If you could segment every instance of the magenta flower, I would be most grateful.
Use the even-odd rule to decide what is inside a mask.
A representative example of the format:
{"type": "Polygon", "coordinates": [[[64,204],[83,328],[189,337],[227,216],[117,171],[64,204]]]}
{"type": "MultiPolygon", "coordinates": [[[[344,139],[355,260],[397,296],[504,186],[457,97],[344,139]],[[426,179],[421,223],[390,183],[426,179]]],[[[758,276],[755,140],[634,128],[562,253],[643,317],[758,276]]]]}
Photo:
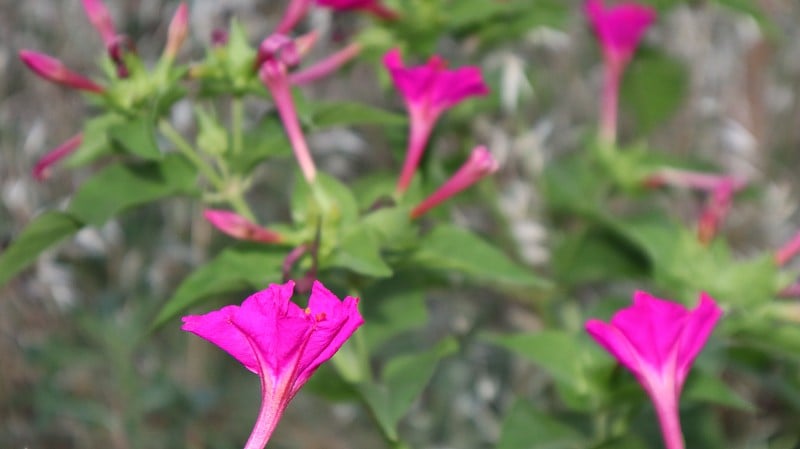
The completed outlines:
{"type": "Polygon", "coordinates": [[[188,29],[189,13],[188,6],[185,2],[181,2],[175,12],[168,28],[168,32],[167,43],[164,51],[164,55],[166,58],[171,60],[175,58],[178,52],[188,35],[188,29]]]}
{"type": "MultiPolygon", "coordinates": [[[[259,66],[259,76],[272,95],[275,106],[281,118],[295,155],[304,177],[309,184],[313,184],[316,177],[316,168],[314,163],[300,124],[291,94],[288,72],[289,67],[298,63],[301,54],[302,48],[308,45],[301,42],[296,42],[283,35],[275,34],[262,41],[257,58],[259,66]]],[[[317,35],[312,35],[304,41],[312,40],[317,35]]]]}
{"type": "Polygon", "coordinates": [[[184,316],[182,330],[191,332],[215,344],[227,352],[251,371],[259,375],[261,381],[262,403],[256,423],[244,449],[263,449],[290,401],[318,367],[334,355],[344,343],[363,322],[357,307],[358,299],[349,296],[342,301],[318,282],[314,283],[307,308],[303,309],[290,301],[295,284],[290,281],[282,285],[271,284],[267,289],[249,296],[240,306],[230,305],[203,315],[184,316]]]}
{"type": "Polygon", "coordinates": [[[274,32],[278,34],[290,34],[295,25],[306,16],[313,0],[290,0],[288,6],[274,32]]]}
{"type": "Polygon", "coordinates": [[[652,8],[632,2],[623,2],[607,9],[601,0],[586,0],[584,9],[600,42],[605,62],[605,69],[601,108],[601,123],[600,128],[601,138],[608,143],[613,143],[616,139],[617,116],[619,89],[623,71],[633,54],[647,28],[655,21],[656,13],[652,8]]]}
{"type": "Polygon", "coordinates": [[[679,304],[656,298],[646,292],[638,291],[633,295],[633,305],[616,313],[609,324],[593,318],[586,323],[586,330],[601,346],[632,372],[654,403],[667,449],[684,449],[684,443],[678,413],[679,398],[684,382],[694,360],[705,344],[722,312],[710,296],[701,292],[699,305],[691,312],[679,304]]]}
{"type": "Polygon", "coordinates": [[[89,79],[69,69],[59,60],[48,55],[29,50],[20,50],[19,54],[20,58],[28,68],[41,77],[49,81],[66,86],[77,89],[95,93],[102,93],[106,90],[101,86],[89,79]]]}
{"type": "Polygon", "coordinates": [[[713,239],[729,211],[732,203],[734,194],[737,191],[736,180],[732,178],[723,178],[717,186],[712,191],[707,204],[702,212],[698,221],[698,238],[702,243],[707,244],[713,239]]]}
{"type": "Polygon", "coordinates": [[[79,133],[69,139],[56,148],[49,152],[36,163],[32,172],[32,176],[39,181],[45,180],[49,176],[51,167],[55,164],[75,151],[82,144],[82,134],[79,133]]]}
{"type": "Polygon", "coordinates": [[[291,85],[296,86],[304,85],[325,77],[338,69],[359,54],[362,48],[359,43],[351,43],[351,44],[304,69],[295,72],[289,75],[289,81],[291,85]]]}
{"type": "Polygon", "coordinates": [[[110,48],[117,39],[117,35],[114,24],[109,11],[102,0],[82,0],[83,7],[89,20],[101,36],[106,48],[110,48]]]}
{"type": "Polygon", "coordinates": [[[776,251],[774,259],[778,266],[783,266],[789,261],[800,253],[800,232],[798,232],[789,241],[776,251]]]}
{"type": "Polygon", "coordinates": [[[418,218],[432,208],[472,185],[484,177],[497,171],[499,165],[490,152],[485,147],[481,146],[475,148],[469,158],[459,170],[438,189],[434,193],[424,200],[411,211],[410,215],[412,219],[418,218]]]}
{"type": "Polygon", "coordinates": [[[443,112],[468,97],[487,94],[489,90],[483,81],[479,67],[464,67],[453,70],[446,70],[446,62],[438,56],[432,56],[425,65],[405,68],[398,49],[392,49],[384,57],[384,63],[390,73],[396,88],[400,91],[403,96],[410,118],[409,142],[406,157],[396,189],[398,195],[406,191],[413,177],[435,123],[443,112]]]}
{"type": "Polygon", "coordinates": [[[349,10],[358,10],[367,12],[381,19],[390,21],[398,19],[399,17],[398,13],[386,7],[378,0],[317,0],[318,5],[344,11],[349,10]]]}
{"type": "Polygon", "coordinates": [[[233,212],[225,210],[220,210],[208,209],[203,212],[204,217],[215,227],[222,232],[236,239],[253,241],[265,243],[278,243],[283,240],[283,236],[276,232],[262,227],[233,212]]]}

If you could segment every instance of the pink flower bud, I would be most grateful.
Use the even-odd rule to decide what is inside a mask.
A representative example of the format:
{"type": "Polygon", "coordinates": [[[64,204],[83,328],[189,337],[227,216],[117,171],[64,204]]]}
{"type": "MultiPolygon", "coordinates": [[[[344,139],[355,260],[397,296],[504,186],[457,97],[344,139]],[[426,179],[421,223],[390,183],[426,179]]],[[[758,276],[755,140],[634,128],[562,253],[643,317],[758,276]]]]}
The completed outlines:
{"type": "Polygon", "coordinates": [[[36,163],[32,172],[32,176],[37,180],[42,181],[49,177],[51,167],[55,164],[75,151],[82,144],[82,134],[79,133],[69,139],[56,148],[49,152],[36,163]]]}
{"type": "Polygon", "coordinates": [[[311,5],[311,0],[290,0],[286,10],[281,20],[275,29],[275,33],[285,34],[289,34],[297,23],[305,17],[311,5]]]}
{"type": "Polygon", "coordinates": [[[117,35],[113,21],[109,12],[102,0],[82,0],[83,6],[89,20],[101,36],[106,48],[110,48],[115,40],[117,35]]]}
{"type": "Polygon", "coordinates": [[[361,50],[361,45],[357,43],[351,43],[351,44],[306,68],[289,75],[289,82],[293,85],[304,85],[310,83],[326,76],[332,73],[358,55],[361,50]]]}
{"type": "Polygon", "coordinates": [[[800,232],[799,232],[794,236],[775,253],[775,261],[778,266],[783,266],[789,261],[800,253],[800,232]]]}
{"type": "Polygon", "coordinates": [[[410,215],[412,219],[418,218],[432,208],[472,185],[486,176],[498,171],[499,165],[490,152],[485,147],[481,146],[475,148],[469,158],[459,170],[437,190],[413,209],[410,215]]]}
{"type": "Polygon", "coordinates": [[[185,40],[188,35],[188,22],[189,14],[188,5],[183,1],[178,7],[169,25],[168,32],[167,44],[164,51],[164,55],[169,59],[174,59],[185,40]]]}
{"type": "Polygon", "coordinates": [[[19,53],[20,59],[25,63],[28,68],[41,77],[52,82],[77,89],[100,94],[106,90],[102,87],[89,79],[69,69],[59,60],[48,55],[28,50],[21,50],[19,53]]]}
{"type": "Polygon", "coordinates": [[[206,209],[203,214],[205,218],[216,228],[226,234],[236,239],[260,242],[265,243],[280,243],[284,238],[278,233],[259,226],[233,212],[221,210],[206,209]]]}

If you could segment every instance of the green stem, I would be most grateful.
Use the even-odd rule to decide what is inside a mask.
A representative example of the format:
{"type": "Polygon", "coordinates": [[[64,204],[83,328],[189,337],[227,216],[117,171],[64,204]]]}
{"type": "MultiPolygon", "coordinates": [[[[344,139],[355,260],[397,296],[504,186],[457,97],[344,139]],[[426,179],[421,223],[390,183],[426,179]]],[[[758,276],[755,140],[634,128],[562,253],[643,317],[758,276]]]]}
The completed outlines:
{"type": "Polygon", "coordinates": [[[198,155],[194,149],[166,119],[159,122],[159,129],[164,135],[199,171],[203,173],[217,190],[221,192],[225,190],[225,185],[224,181],[212,167],[198,155]]]}
{"type": "Polygon", "coordinates": [[[230,183],[228,179],[225,179],[218,174],[213,167],[200,157],[193,147],[177,132],[168,121],[162,120],[159,124],[159,128],[166,138],[171,141],[178,150],[183,155],[207,178],[217,192],[223,195],[236,213],[253,222],[257,222],[255,216],[246,202],[240,189],[228,189],[227,187],[230,183]]]}
{"type": "Polygon", "coordinates": [[[231,118],[232,122],[231,126],[232,138],[232,151],[234,155],[240,154],[243,148],[243,131],[244,107],[243,100],[237,96],[232,99],[231,106],[231,118]]]}

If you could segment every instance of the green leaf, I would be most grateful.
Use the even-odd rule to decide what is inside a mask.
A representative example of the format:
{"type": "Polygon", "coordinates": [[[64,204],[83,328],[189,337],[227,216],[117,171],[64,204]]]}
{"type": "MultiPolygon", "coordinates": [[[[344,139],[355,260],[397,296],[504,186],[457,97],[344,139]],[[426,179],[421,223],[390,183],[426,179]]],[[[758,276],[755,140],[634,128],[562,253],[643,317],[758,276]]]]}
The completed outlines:
{"type": "Polygon", "coordinates": [[[155,140],[153,123],[149,119],[143,118],[138,118],[132,121],[115,124],[109,127],[108,132],[108,136],[118,147],[123,149],[125,152],[136,155],[148,160],[161,159],[163,155],[157,145],[155,140]]]}
{"type": "Polygon", "coordinates": [[[70,214],[55,211],[51,211],[38,216],[12,241],[10,246],[0,254],[0,287],[6,284],[9,280],[35,260],[41,252],[75,233],[83,227],[83,223],[70,214]]]}
{"type": "Polygon", "coordinates": [[[301,226],[307,226],[311,223],[322,222],[323,232],[331,228],[337,228],[355,222],[358,217],[358,208],[355,198],[348,188],[335,178],[325,173],[318,172],[315,182],[311,187],[301,176],[297,177],[291,200],[292,204],[291,212],[294,222],[301,226]]]}
{"type": "Polygon", "coordinates": [[[310,122],[317,128],[324,128],[338,126],[361,125],[368,124],[373,125],[396,126],[401,126],[405,124],[407,120],[405,115],[392,112],[364,104],[352,102],[327,102],[314,104],[310,122]]]}
{"type": "Polygon", "coordinates": [[[443,358],[457,351],[458,345],[454,339],[448,337],[430,350],[421,353],[404,355],[392,359],[383,370],[380,383],[364,383],[357,385],[357,389],[374,416],[385,436],[389,441],[396,442],[399,438],[397,427],[399,422],[428,383],[439,361],[443,358]]]}
{"type": "Polygon", "coordinates": [[[393,279],[376,284],[364,292],[360,306],[365,322],[360,331],[364,333],[364,340],[371,352],[399,334],[424,325],[428,319],[423,292],[419,290],[408,290],[404,288],[406,284],[405,279],[393,279]]]}
{"type": "Polygon", "coordinates": [[[734,391],[718,377],[699,369],[693,369],[685,386],[682,396],[684,400],[688,400],[703,401],[715,404],[726,406],[748,412],[755,412],[756,408],[748,401],[734,391]]]}
{"type": "Polygon", "coordinates": [[[359,226],[346,235],[333,252],[330,260],[323,261],[322,268],[333,267],[342,267],[363,275],[379,278],[388,277],[392,275],[392,270],[382,259],[380,253],[380,248],[377,243],[376,238],[369,233],[362,231],[359,226]]]}
{"type": "Polygon", "coordinates": [[[580,367],[579,363],[584,353],[584,347],[576,337],[563,331],[552,330],[535,333],[513,334],[506,335],[498,334],[487,334],[482,337],[492,343],[507,349],[533,362],[551,375],[555,380],[566,383],[573,383],[577,381],[580,367]]]}
{"type": "Polygon", "coordinates": [[[688,90],[688,76],[685,67],[678,61],[662,53],[644,50],[639,52],[625,72],[621,95],[623,102],[631,108],[632,115],[636,120],[641,135],[647,134],[672,116],[684,101],[688,90]]]}
{"type": "Polygon", "coordinates": [[[442,225],[420,239],[419,248],[410,257],[410,264],[434,270],[448,270],[458,272],[477,282],[487,282],[512,286],[544,288],[549,286],[549,282],[533,274],[532,270],[517,264],[496,248],[468,231],[454,226],[442,225]]]}
{"type": "Polygon", "coordinates": [[[279,157],[283,158],[292,156],[292,149],[281,124],[277,120],[271,119],[265,119],[258,126],[244,134],[243,141],[244,151],[236,155],[230,155],[232,167],[239,173],[247,174],[259,163],[267,159],[274,157],[279,157]]]}
{"type": "Polygon", "coordinates": [[[262,289],[272,282],[278,282],[282,280],[281,267],[285,256],[283,248],[278,248],[262,246],[246,245],[226,249],[205,265],[198,268],[186,277],[170,299],[161,309],[153,323],[154,328],[162,325],[190,307],[211,296],[234,292],[244,289],[262,289]]]}
{"type": "Polygon", "coordinates": [[[586,231],[569,232],[554,250],[552,265],[555,275],[563,285],[578,285],[583,283],[623,278],[640,277],[650,272],[650,261],[640,248],[616,234],[607,230],[592,228],[586,231]]]}
{"type": "Polygon", "coordinates": [[[550,415],[539,411],[523,400],[517,400],[505,418],[502,428],[500,440],[497,445],[497,449],[578,449],[590,447],[584,436],[574,428],[554,418],[550,415]]]}
{"type": "Polygon", "coordinates": [[[87,224],[98,225],[102,224],[110,218],[129,207],[153,201],[176,194],[191,194],[196,190],[194,169],[181,157],[172,155],[159,162],[153,162],[111,165],[101,171],[84,183],[76,193],[70,204],[69,211],[87,224]]]}
{"type": "Polygon", "coordinates": [[[125,120],[122,116],[114,114],[106,114],[91,119],[86,122],[83,129],[81,145],[65,160],[65,165],[69,167],[76,167],[88,164],[103,155],[110,153],[113,148],[108,136],[108,130],[115,126],[124,124],[125,120]]]}

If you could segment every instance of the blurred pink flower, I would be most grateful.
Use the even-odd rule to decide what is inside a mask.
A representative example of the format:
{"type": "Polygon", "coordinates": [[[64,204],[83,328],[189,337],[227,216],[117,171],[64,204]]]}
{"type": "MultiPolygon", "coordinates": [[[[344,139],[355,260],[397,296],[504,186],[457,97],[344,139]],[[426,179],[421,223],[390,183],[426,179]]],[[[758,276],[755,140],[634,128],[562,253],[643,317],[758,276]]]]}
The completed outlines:
{"type": "Polygon", "coordinates": [[[41,77],[52,82],[77,89],[97,93],[103,93],[106,89],[89,79],[69,69],[59,60],[48,55],[30,50],[20,50],[19,54],[20,58],[28,68],[41,77]]]}
{"type": "Polygon", "coordinates": [[[352,43],[342,49],[326,57],[310,66],[289,75],[289,81],[291,85],[296,86],[304,85],[325,77],[335,71],[358,55],[363,47],[358,43],[352,43]]]}
{"type": "Polygon", "coordinates": [[[102,0],[82,0],[83,7],[89,20],[101,36],[106,48],[110,48],[117,39],[117,35],[114,24],[109,11],[102,0]]]}
{"type": "Polygon", "coordinates": [[[188,35],[188,29],[189,13],[188,6],[185,2],[181,2],[175,12],[169,25],[168,32],[167,43],[163,54],[169,59],[174,59],[186,39],[188,35]]]}
{"type": "Polygon", "coordinates": [[[262,41],[257,59],[259,77],[271,94],[276,108],[280,116],[294,153],[304,177],[309,184],[313,184],[316,177],[316,168],[306,140],[302,130],[292,96],[288,72],[289,67],[299,62],[301,49],[297,49],[301,43],[279,34],[275,34],[262,41]]]}
{"type": "Polygon", "coordinates": [[[383,20],[395,20],[399,18],[398,13],[388,8],[381,3],[380,0],[317,0],[318,5],[338,10],[360,10],[370,13],[383,20]]]}
{"type": "Polygon", "coordinates": [[[679,420],[678,407],[679,397],[685,380],[694,360],[705,344],[722,312],[713,299],[705,293],[701,293],[699,306],[690,311],[679,304],[656,298],[645,292],[638,291],[634,294],[632,306],[617,312],[609,324],[593,318],[586,323],[586,330],[598,343],[634,374],[655,405],[667,449],[684,449],[684,442],[679,420]]]}
{"type": "Polygon", "coordinates": [[[609,8],[605,7],[602,0],[586,0],[584,10],[592,25],[600,43],[605,61],[605,69],[603,90],[602,94],[600,134],[602,139],[607,143],[614,143],[616,139],[619,88],[625,66],[627,65],[646,30],[656,20],[656,13],[653,8],[632,2],[623,2],[609,8]]]}
{"type": "Polygon", "coordinates": [[[283,236],[276,232],[262,227],[231,211],[223,210],[208,209],[203,212],[204,217],[215,227],[222,232],[236,239],[253,241],[265,243],[278,243],[283,240],[283,236]]]}
{"type": "Polygon", "coordinates": [[[650,174],[644,181],[645,185],[649,187],[660,187],[665,185],[675,187],[679,187],[711,192],[715,189],[723,182],[731,182],[733,188],[737,191],[745,187],[748,183],[745,179],[734,177],[733,175],[708,173],[672,168],[662,168],[650,174]]]}
{"type": "Polygon", "coordinates": [[[396,190],[398,194],[404,193],[413,177],[433,128],[440,115],[447,109],[456,105],[467,97],[486,94],[490,91],[484,82],[479,68],[470,66],[452,70],[446,70],[446,62],[440,56],[432,56],[425,65],[413,67],[404,66],[399,49],[392,49],[384,55],[384,62],[396,87],[403,97],[410,117],[410,125],[408,149],[396,190]]]}
{"type": "Polygon", "coordinates": [[[698,221],[698,238],[701,243],[707,244],[714,238],[730,209],[734,195],[737,190],[736,179],[729,177],[723,177],[718,184],[713,189],[706,205],[702,212],[698,221]]]}
{"type": "Polygon", "coordinates": [[[290,0],[288,6],[274,32],[278,34],[290,34],[295,25],[306,16],[313,0],[290,0]]]}
{"type": "Polygon", "coordinates": [[[418,218],[432,208],[436,206],[458,193],[474,184],[486,176],[497,171],[499,165],[490,152],[483,145],[475,148],[467,161],[460,167],[458,171],[431,195],[424,200],[411,211],[410,215],[412,219],[418,218]]]}
{"type": "Polygon", "coordinates": [[[32,176],[39,181],[45,180],[49,176],[51,167],[55,164],[75,151],[82,144],[82,133],[79,133],[69,139],[56,148],[49,152],[36,163],[32,172],[32,176]]]}
{"type": "Polygon", "coordinates": [[[782,266],[792,259],[800,253],[800,232],[797,232],[789,241],[776,251],[775,256],[775,261],[778,266],[782,266]]]}
{"type": "Polygon", "coordinates": [[[263,449],[290,401],[319,366],[334,355],[345,342],[363,322],[357,307],[358,299],[349,296],[341,301],[320,283],[315,281],[306,309],[302,309],[291,301],[295,283],[290,281],[282,285],[271,284],[267,289],[249,296],[240,306],[230,305],[203,315],[184,316],[182,330],[191,332],[215,344],[227,352],[251,371],[259,375],[261,381],[262,403],[256,423],[244,449],[263,449]]]}

